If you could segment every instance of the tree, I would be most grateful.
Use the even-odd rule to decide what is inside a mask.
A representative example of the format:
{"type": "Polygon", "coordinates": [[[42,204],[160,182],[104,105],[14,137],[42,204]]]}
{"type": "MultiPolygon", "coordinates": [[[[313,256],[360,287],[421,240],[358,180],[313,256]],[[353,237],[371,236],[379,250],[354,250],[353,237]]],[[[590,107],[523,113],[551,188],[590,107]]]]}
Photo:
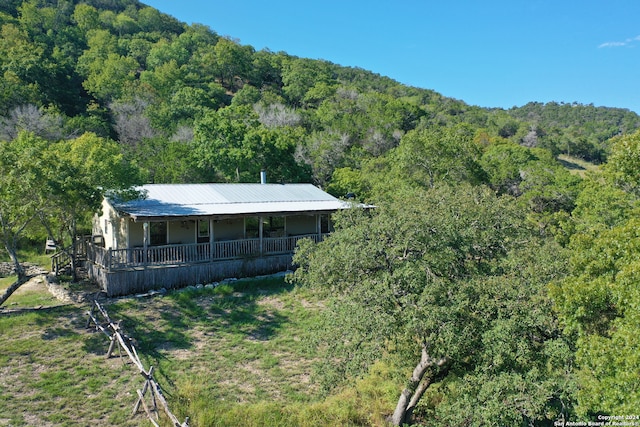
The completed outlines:
{"type": "Polygon", "coordinates": [[[123,34],[130,34],[136,32],[138,29],[138,24],[136,20],[124,13],[119,13],[113,23],[114,28],[117,30],[119,35],[123,37],[123,34]]]}
{"type": "Polygon", "coordinates": [[[82,3],[75,6],[75,9],[72,15],[73,20],[84,33],[88,32],[90,30],[96,29],[100,27],[99,16],[98,10],[95,7],[82,3]]]}
{"type": "Polygon", "coordinates": [[[303,144],[298,145],[296,152],[296,157],[298,162],[306,164],[312,171],[314,181],[323,187],[327,184],[336,168],[345,167],[349,162],[349,156],[351,145],[349,135],[328,130],[330,131],[316,132],[307,137],[307,141],[303,144]]]}
{"type": "Polygon", "coordinates": [[[296,147],[299,141],[304,138],[304,130],[299,127],[284,126],[276,129],[260,126],[251,130],[245,139],[250,144],[252,155],[252,167],[248,172],[250,181],[262,170],[267,170],[270,181],[283,183],[290,182],[309,182],[311,175],[310,168],[296,161],[295,154],[296,147]]]}
{"type": "Polygon", "coordinates": [[[105,100],[111,100],[120,98],[134,87],[134,83],[139,67],[139,65],[134,58],[111,53],[104,59],[99,59],[90,64],[88,74],[82,86],[90,93],[99,98],[105,100]]]}
{"type": "Polygon", "coordinates": [[[154,67],[153,71],[148,70],[141,73],[140,82],[151,87],[155,93],[162,97],[167,97],[179,87],[184,85],[185,75],[184,68],[180,67],[174,59],[168,61],[154,67]]]}
{"type": "Polygon", "coordinates": [[[634,209],[638,206],[638,201],[634,195],[624,191],[603,179],[601,174],[596,174],[592,177],[588,177],[576,199],[576,206],[571,213],[571,228],[580,233],[591,233],[595,230],[609,229],[623,224],[632,216],[634,209]]]}
{"type": "Polygon", "coordinates": [[[326,130],[330,129],[337,133],[348,135],[353,145],[362,147],[369,156],[378,156],[397,146],[401,138],[408,130],[413,129],[424,112],[413,104],[393,98],[389,95],[369,92],[361,93],[353,87],[329,85],[321,82],[309,90],[305,96],[305,106],[313,103],[319,104],[313,118],[318,122],[318,126],[326,130]]]}
{"type": "Polygon", "coordinates": [[[407,133],[402,139],[399,146],[393,154],[397,160],[396,167],[398,173],[407,176],[409,180],[420,186],[432,187],[438,182],[444,181],[452,183],[462,181],[473,183],[484,182],[485,174],[479,164],[481,152],[480,148],[473,140],[473,129],[467,125],[459,125],[452,128],[435,127],[423,130],[417,130],[407,133]]]}
{"type": "Polygon", "coordinates": [[[249,77],[252,63],[252,56],[255,50],[250,46],[243,46],[227,38],[220,38],[213,48],[215,59],[215,64],[214,66],[215,74],[219,79],[221,84],[225,87],[234,90],[236,87],[235,79],[242,81],[246,81],[250,79],[249,77]]]}
{"type": "Polygon", "coordinates": [[[301,120],[300,115],[293,110],[288,109],[285,105],[279,103],[266,105],[259,103],[254,103],[254,111],[258,114],[260,123],[269,128],[274,128],[290,126],[294,127],[300,124],[301,120]]]}
{"type": "MultiPolygon", "coordinates": [[[[533,365],[545,366],[548,361],[538,354],[546,341],[557,337],[549,311],[540,311],[523,322],[508,323],[504,320],[514,316],[526,316],[536,298],[544,297],[541,281],[558,275],[557,262],[551,265],[546,275],[537,273],[535,264],[527,270],[533,274],[518,276],[521,267],[507,256],[517,250],[523,255],[540,245],[534,235],[526,233],[522,216],[510,197],[497,197],[489,189],[465,185],[454,187],[438,184],[429,189],[399,190],[389,202],[371,212],[353,208],[336,217],[336,231],[320,244],[304,242],[298,248],[293,261],[299,266],[294,275],[295,281],[318,290],[328,299],[325,321],[320,326],[317,341],[327,347],[326,362],[322,367],[330,384],[335,385],[341,378],[366,372],[374,361],[389,354],[399,355],[400,363],[409,374],[391,419],[395,426],[409,421],[424,393],[434,384],[446,379],[463,378],[469,373],[483,372],[493,380],[503,374],[524,377],[527,369],[533,365]],[[491,353],[499,352],[499,339],[510,338],[514,341],[502,344],[521,349],[529,359],[538,361],[519,365],[507,361],[493,369],[491,353]],[[494,337],[487,336],[487,331],[493,331],[494,337]]],[[[551,404],[555,382],[551,381],[542,395],[533,395],[534,385],[528,384],[527,399],[537,402],[526,415],[526,419],[544,419],[551,404]]]]}
{"type": "Polygon", "coordinates": [[[302,128],[287,126],[272,129],[264,126],[259,122],[258,114],[248,105],[230,106],[217,111],[209,111],[202,119],[197,121],[194,136],[195,146],[201,159],[199,166],[203,169],[214,170],[223,176],[226,181],[255,182],[261,170],[266,169],[269,173],[270,180],[286,182],[298,182],[308,180],[309,173],[306,167],[299,165],[294,158],[296,144],[304,135],[302,128]]]}
{"type": "Polygon", "coordinates": [[[135,152],[139,144],[145,139],[152,138],[157,134],[151,125],[150,120],[145,114],[150,102],[140,98],[136,98],[131,101],[118,101],[110,103],[109,107],[114,118],[114,128],[118,136],[119,142],[135,152]]]}
{"type": "Polygon", "coordinates": [[[361,170],[355,170],[349,167],[334,169],[330,183],[327,187],[327,192],[337,197],[345,197],[349,194],[354,196],[357,200],[363,200],[367,197],[369,189],[366,182],[363,178],[363,174],[361,170]]]}
{"type": "Polygon", "coordinates": [[[231,101],[231,105],[235,106],[242,105],[253,105],[259,102],[262,96],[260,90],[253,86],[248,84],[245,84],[242,89],[238,90],[233,97],[231,101]]]}
{"type": "Polygon", "coordinates": [[[527,148],[508,141],[499,141],[488,146],[485,150],[480,161],[483,168],[487,173],[490,184],[496,191],[517,196],[524,206],[537,214],[547,214],[560,211],[571,212],[580,189],[582,181],[580,177],[573,175],[557,161],[549,150],[538,148],[527,148]]]}
{"type": "Polygon", "coordinates": [[[94,62],[103,61],[107,58],[109,54],[114,54],[118,52],[118,47],[117,38],[107,31],[103,29],[92,29],[87,34],[87,43],[88,47],[80,57],[78,58],[76,66],[77,70],[85,79],[89,74],[94,62]]]}
{"type": "Polygon", "coordinates": [[[33,104],[28,104],[15,107],[11,110],[6,118],[0,117],[0,140],[8,141],[16,138],[21,131],[31,132],[40,137],[49,140],[59,140],[62,136],[62,116],[44,112],[33,104]]]}
{"type": "Polygon", "coordinates": [[[518,197],[522,192],[520,188],[520,184],[524,178],[524,168],[537,158],[530,149],[508,141],[490,144],[482,155],[481,162],[483,168],[487,173],[490,184],[494,189],[502,194],[510,194],[518,197]]]}
{"type": "Polygon", "coordinates": [[[219,96],[215,96],[215,92],[213,88],[209,91],[199,88],[186,86],[178,89],[173,93],[167,101],[162,101],[162,97],[153,97],[156,100],[142,110],[151,119],[151,123],[155,129],[162,130],[165,134],[169,134],[175,131],[179,126],[188,126],[192,127],[194,122],[204,116],[207,111],[219,107],[222,103],[219,96]]]}
{"type": "Polygon", "coordinates": [[[20,262],[17,250],[20,238],[28,225],[36,216],[41,204],[44,187],[46,180],[44,170],[45,164],[43,156],[48,144],[45,140],[27,132],[21,132],[15,140],[0,142],[0,239],[12,262],[18,279],[0,297],[1,306],[28,278],[20,262]]]}
{"type": "Polygon", "coordinates": [[[184,129],[185,137],[189,138],[188,141],[172,140],[168,141],[162,138],[154,138],[145,140],[139,147],[139,156],[144,158],[144,161],[139,161],[139,165],[145,176],[145,182],[160,183],[189,183],[212,182],[217,178],[213,170],[199,168],[198,159],[194,154],[194,148],[192,142],[192,131],[190,138],[188,129],[184,129]]]}
{"type": "MultiPolygon", "coordinates": [[[[47,153],[47,165],[48,179],[42,203],[50,214],[50,219],[63,227],[72,243],[72,262],[74,262],[76,253],[75,240],[79,224],[90,224],[92,215],[99,210],[105,194],[109,193],[114,195],[133,196],[131,188],[142,183],[139,170],[126,161],[120,146],[114,141],[99,137],[92,133],[86,133],[72,140],[64,140],[50,146],[47,153]]],[[[71,268],[75,275],[75,263],[71,268]]]]}
{"type": "Polygon", "coordinates": [[[576,209],[572,212],[569,248],[572,252],[568,278],[553,285],[551,293],[567,333],[575,338],[577,373],[580,386],[577,392],[577,412],[584,416],[595,413],[625,414],[634,412],[640,398],[636,379],[640,376],[639,340],[637,332],[640,322],[637,308],[640,304],[640,262],[638,206],[639,182],[637,175],[639,132],[617,139],[613,144],[610,162],[606,164],[602,175],[595,175],[578,197],[576,209]]]}
{"type": "Polygon", "coordinates": [[[330,84],[333,77],[333,72],[328,62],[291,57],[285,57],[282,62],[281,77],[283,85],[283,92],[287,98],[294,107],[302,106],[307,92],[321,83],[325,83],[330,84]]]}
{"type": "Polygon", "coordinates": [[[611,150],[611,154],[605,167],[605,173],[608,180],[618,187],[624,190],[640,196],[640,177],[638,173],[640,162],[640,130],[634,133],[613,139],[611,150]]]}
{"type": "Polygon", "coordinates": [[[551,213],[561,211],[569,212],[574,208],[575,200],[582,185],[582,179],[578,176],[572,174],[557,161],[548,150],[541,149],[533,149],[536,160],[528,163],[522,170],[522,182],[520,183],[521,201],[527,204],[528,209],[536,213],[551,213]]]}
{"type": "Polygon", "coordinates": [[[625,223],[612,227],[591,228],[573,236],[570,247],[572,254],[569,278],[552,286],[552,295],[567,332],[576,338],[577,379],[580,385],[577,394],[577,413],[583,416],[595,413],[622,414],[632,414],[640,400],[640,393],[637,386],[637,379],[640,374],[640,339],[637,332],[640,327],[640,319],[637,308],[640,304],[640,262],[640,251],[638,247],[640,224],[635,210],[625,223]]]}
{"type": "Polygon", "coordinates": [[[199,167],[213,169],[224,176],[224,180],[240,182],[242,173],[250,168],[252,153],[243,147],[245,139],[249,129],[258,125],[257,115],[253,111],[252,106],[226,107],[217,111],[210,111],[202,118],[196,122],[194,132],[194,140],[201,159],[199,167]]]}
{"type": "Polygon", "coordinates": [[[122,55],[118,45],[118,38],[106,30],[96,29],[88,32],[87,37],[88,47],[78,59],[76,66],[77,71],[84,79],[81,86],[98,99],[110,101],[120,98],[133,88],[141,65],[132,57],[122,55]]]}
{"type": "Polygon", "coordinates": [[[25,32],[13,24],[4,24],[0,30],[0,112],[4,113],[5,111],[19,103],[35,102],[41,99],[43,89],[39,84],[38,78],[42,76],[42,65],[44,57],[44,49],[42,45],[31,42],[25,32]]]}
{"type": "Polygon", "coordinates": [[[576,386],[573,369],[575,359],[573,343],[568,337],[564,336],[554,313],[552,300],[548,297],[547,284],[565,276],[567,259],[566,251],[552,241],[536,239],[512,251],[504,261],[502,274],[479,278],[481,294],[476,310],[488,317],[480,331],[479,346],[476,357],[471,360],[476,366],[467,365],[464,370],[446,378],[440,388],[427,396],[431,404],[427,406],[425,416],[435,421],[437,425],[455,426],[520,425],[552,425],[552,421],[566,419],[573,414],[576,386]]]}

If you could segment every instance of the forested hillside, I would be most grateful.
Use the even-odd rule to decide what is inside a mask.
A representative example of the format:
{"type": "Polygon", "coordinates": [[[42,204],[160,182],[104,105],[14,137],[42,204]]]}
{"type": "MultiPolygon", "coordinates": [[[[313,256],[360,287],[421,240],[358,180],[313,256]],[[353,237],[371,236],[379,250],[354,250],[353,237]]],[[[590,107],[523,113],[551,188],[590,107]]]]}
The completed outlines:
{"type": "Polygon", "coordinates": [[[576,105],[532,104],[507,111],[477,108],[429,90],[409,87],[362,69],[344,67],[324,61],[294,57],[282,52],[259,51],[231,40],[202,25],[186,25],[135,0],[91,1],[57,1],[33,0],[4,2],[0,5],[1,43],[0,138],[11,139],[22,129],[35,131],[38,136],[51,140],[74,137],[89,132],[119,141],[127,156],[144,170],[146,182],[255,181],[259,169],[267,169],[273,181],[311,181],[326,187],[343,168],[360,169],[365,161],[388,154],[408,132],[469,123],[477,140],[506,140],[529,147],[542,147],[600,162],[607,158],[607,138],[639,128],[639,116],[625,110],[576,105]]]}
{"type": "MultiPolygon", "coordinates": [[[[334,233],[319,245],[302,244],[295,257],[298,268],[292,280],[323,298],[324,319],[311,344],[322,360],[315,379],[328,395],[383,366],[396,375],[397,406],[385,409],[392,424],[428,420],[427,425],[468,426],[499,425],[552,425],[557,419],[589,419],[597,414],[632,415],[640,405],[637,379],[640,372],[638,210],[640,191],[640,116],[628,110],[569,103],[532,103],[507,110],[479,108],[428,89],[410,87],[366,70],[254,48],[218,34],[204,25],[187,25],[135,0],[6,0],[0,3],[0,239],[17,267],[19,246],[55,235],[72,241],[78,229],[86,228],[105,191],[122,191],[139,183],[256,182],[265,169],[271,182],[311,182],[342,198],[349,193],[378,207],[366,213],[355,209],[336,216],[334,233]],[[577,175],[557,160],[561,154],[599,165],[592,171],[577,175]]],[[[212,403],[197,400],[198,390],[190,390],[193,400],[181,402],[180,410],[198,422],[198,410],[212,403]]]]}

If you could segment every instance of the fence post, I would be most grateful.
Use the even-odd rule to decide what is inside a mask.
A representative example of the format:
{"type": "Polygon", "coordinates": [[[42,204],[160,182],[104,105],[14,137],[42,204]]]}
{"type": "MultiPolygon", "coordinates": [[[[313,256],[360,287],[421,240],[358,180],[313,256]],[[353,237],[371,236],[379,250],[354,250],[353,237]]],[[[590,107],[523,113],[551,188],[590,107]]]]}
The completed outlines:
{"type": "Polygon", "coordinates": [[[179,427],[188,427],[189,418],[187,416],[182,424],[170,410],[159,385],[153,378],[154,366],[150,367],[148,373],[145,369],[130,338],[122,334],[120,326],[120,322],[114,324],[109,317],[105,309],[95,300],[91,310],[86,313],[89,315],[88,327],[93,320],[97,328],[111,339],[109,354],[112,352],[117,340],[119,349],[124,349],[130,359],[136,366],[146,381],[142,390],[137,389],[138,400],[134,407],[134,416],[142,404],[149,420],[155,427],[160,425],[155,421],[159,419],[158,402],[161,404],[163,410],[174,426],[179,427]],[[108,326],[113,332],[113,337],[109,336],[105,328],[100,325],[94,315],[94,309],[98,310],[108,324],[108,326]],[[152,407],[155,419],[145,401],[144,396],[147,390],[151,393],[152,407]]]}
{"type": "Polygon", "coordinates": [[[111,357],[113,351],[116,344],[117,343],[119,347],[119,351],[120,349],[120,344],[116,336],[117,332],[117,330],[119,330],[121,320],[116,325],[118,329],[114,331],[114,333],[110,338],[111,342],[107,353],[106,356],[107,359],[111,357]]]}

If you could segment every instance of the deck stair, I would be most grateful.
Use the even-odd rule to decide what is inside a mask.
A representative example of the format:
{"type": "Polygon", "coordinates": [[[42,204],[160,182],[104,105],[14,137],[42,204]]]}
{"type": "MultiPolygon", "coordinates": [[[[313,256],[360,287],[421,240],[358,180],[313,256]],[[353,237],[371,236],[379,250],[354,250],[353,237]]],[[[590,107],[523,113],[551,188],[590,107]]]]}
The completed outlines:
{"type": "Polygon", "coordinates": [[[63,248],[58,248],[55,253],[51,255],[51,272],[57,276],[64,275],[73,275],[72,264],[75,264],[75,275],[76,279],[83,279],[89,277],[85,267],[85,263],[87,259],[86,254],[86,246],[82,240],[78,239],[76,242],[75,263],[72,263],[72,259],[74,255],[73,245],[63,248]]]}

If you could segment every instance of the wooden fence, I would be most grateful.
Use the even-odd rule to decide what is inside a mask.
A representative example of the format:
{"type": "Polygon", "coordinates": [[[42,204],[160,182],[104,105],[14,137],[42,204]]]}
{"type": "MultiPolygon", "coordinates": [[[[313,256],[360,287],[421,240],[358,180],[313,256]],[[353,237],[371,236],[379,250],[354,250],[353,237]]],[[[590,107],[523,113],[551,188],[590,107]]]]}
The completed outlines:
{"type": "Polygon", "coordinates": [[[146,371],[132,342],[132,340],[123,333],[120,326],[120,322],[114,323],[110,318],[104,307],[95,301],[88,313],[87,329],[93,324],[95,329],[105,334],[111,342],[107,354],[107,358],[111,357],[116,345],[121,353],[122,349],[137,368],[139,372],[146,380],[142,388],[136,390],[138,397],[133,409],[133,416],[142,408],[153,425],[159,427],[158,420],[159,420],[158,403],[162,408],[166,415],[171,420],[173,427],[188,427],[188,416],[182,424],[178,419],[170,410],[167,402],[162,393],[160,386],[154,378],[154,367],[152,366],[146,371]],[[101,323],[96,317],[97,313],[102,316],[103,320],[101,323]],[[147,402],[146,395],[149,391],[149,398],[150,402],[147,402]]]}

